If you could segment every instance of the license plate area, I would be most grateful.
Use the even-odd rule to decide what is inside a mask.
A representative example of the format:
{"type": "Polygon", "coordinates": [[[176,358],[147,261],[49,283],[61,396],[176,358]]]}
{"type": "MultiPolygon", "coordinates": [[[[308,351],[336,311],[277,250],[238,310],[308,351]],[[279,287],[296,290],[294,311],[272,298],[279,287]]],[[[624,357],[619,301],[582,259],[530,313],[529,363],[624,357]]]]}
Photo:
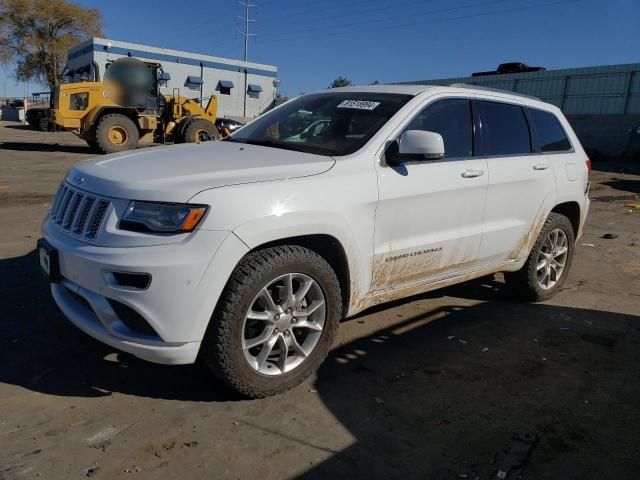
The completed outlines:
{"type": "Polygon", "coordinates": [[[57,250],[50,245],[45,239],[39,239],[37,245],[37,257],[38,265],[41,270],[48,278],[51,283],[59,283],[61,279],[59,267],[59,259],[57,250]]]}

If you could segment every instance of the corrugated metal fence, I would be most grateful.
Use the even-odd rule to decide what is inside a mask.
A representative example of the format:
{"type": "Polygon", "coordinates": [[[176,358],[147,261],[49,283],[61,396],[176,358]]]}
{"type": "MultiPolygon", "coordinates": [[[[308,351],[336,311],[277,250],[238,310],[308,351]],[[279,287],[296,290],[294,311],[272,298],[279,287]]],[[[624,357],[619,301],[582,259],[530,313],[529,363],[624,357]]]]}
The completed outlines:
{"type": "Polygon", "coordinates": [[[566,115],[589,114],[640,114],[640,63],[631,64],[552,70],[536,72],[470,77],[404,82],[397,82],[401,84],[447,85],[455,83],[466,83],[512,91],[535,96],[560,107],[566,115]]]}

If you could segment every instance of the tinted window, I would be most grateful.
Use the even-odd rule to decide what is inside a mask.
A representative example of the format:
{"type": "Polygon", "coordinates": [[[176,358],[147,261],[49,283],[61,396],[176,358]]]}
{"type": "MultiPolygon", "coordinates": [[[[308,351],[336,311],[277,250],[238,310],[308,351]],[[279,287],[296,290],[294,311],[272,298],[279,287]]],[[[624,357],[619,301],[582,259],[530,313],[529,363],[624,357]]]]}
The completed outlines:
{"type": "Polygon", "coordinates": [[[528,109],[534,126],[539,147],[541,152],[555,152],[571,150],[571,145],[562,126],[556,117],[552,113],[534,109],[528,109]]]}
{"type": "Polygon", "coordinates": [[[472,119],[470,101],[465,99],[448,99],[438,101],[425,107],[412,121],[406,130],[424,130],[438,133],[443,137],[445,149],[445,157],[468,157],[473,155],[473,138],[472,119]]]}
{"type": "Polygon", "coordinates": [[[530,133],[524,110],[519,106],[502,103],[480,101],[483,110],[482,133],[482,150],[484,155],[509,155],[531,153],[530,133]]]}

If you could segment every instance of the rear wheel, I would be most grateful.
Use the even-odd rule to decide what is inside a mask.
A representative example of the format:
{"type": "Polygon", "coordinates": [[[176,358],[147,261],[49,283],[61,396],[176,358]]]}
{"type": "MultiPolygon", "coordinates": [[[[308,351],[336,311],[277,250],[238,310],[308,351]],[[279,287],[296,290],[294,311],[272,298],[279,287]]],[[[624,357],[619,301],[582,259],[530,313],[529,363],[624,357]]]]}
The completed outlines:
{"type": "Polygon", "coordinates": [[[208,140],[212,138],[218,139],[220,135],[215,125],[211,122],[202,118],[196,118],[191,120],[190,120],[184,131],[184,142],[189,143],[194,143],[208,140]]]}
{"type": "Polygon", "coordinates": [[[136,148],[139,138],[138,128],[132,120],[124,115],[120,114],[107,114],[102,117],[99,122],[96,129],[96,143],[100,151],[104,153],[114,153],[128,150],[136,148]]]}
{"type": "Polygon", "coordinates": [[[47,117],[43,117],[39,120],[38,125],[38,127],[40,131],[48,131],[49,127],[49,121],[47,117]]]}
{"type": "Polygon", "coordinates": [[[250,397],[262,397],[276,394],[296,386],[313,374],[324,359],[333,341],[341,314],[341,293],[336,275],[327,262],[316,253],[298,246],[279,246],[251,253],[240,263],[232,275],[213,315],[202,346],[202,359],[219,378],[233,389],[250,397]]]}
{"type": "Polygon", "coordinates": [[[572,260],[574,248],[574,233],[572,224],[566,216],[552,212],[548,217],[530,254],[523,268],[517,272],[505,273],[505,279],[507,284],[517,296],[529,301],[543,301],[553,297],[565,282],[572,260]]]}

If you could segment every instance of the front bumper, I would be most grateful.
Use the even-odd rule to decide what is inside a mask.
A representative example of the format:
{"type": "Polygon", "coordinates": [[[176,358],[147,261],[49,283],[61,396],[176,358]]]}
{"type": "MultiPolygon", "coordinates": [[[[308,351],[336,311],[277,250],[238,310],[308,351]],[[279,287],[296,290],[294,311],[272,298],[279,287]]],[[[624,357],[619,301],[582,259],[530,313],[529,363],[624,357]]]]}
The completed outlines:
{"type": "Polygon", "coordinates": [[[84,332],[96,339],[108,345],[154,363],[171,364],[187,364],[195,362],[199,349],[200,342],[172,343],[163,341],[159,338],[145,337],[128,329],[119,318],[105,297],[67,280],[63,280],[61,284],[51,284],[51,291],[56,304],[70,321],[84,332]],[[78,301],[80,297],[85,301],[78,301]]]}
{"type": "Polygon", "coordinates": [[[236,262],[247,251],[247,247],[234,235],[224,231],[198,231],[178,243],[140,247],[106,247],[93,245],[73,238],[58,230],[47,218],[43,225],[43,236],[58,253],[61,282],[50,286],[56,303],[68,319],[87,334],[111,346],[152,362],[167,364],[187,364],[195,361],[205,331],[219,295],[236,262]],[[112,285],[107,274],[112,271],[149,274],[152,281],[147,289],[132,289],[112,285]],[[151,329],[151,333],[130,328],[131,323],[123,320],[114,308],[114,301],[138,315],[151,329]],[[224,251],[221,258],[216,255],[219,250],[224,251]]]}

